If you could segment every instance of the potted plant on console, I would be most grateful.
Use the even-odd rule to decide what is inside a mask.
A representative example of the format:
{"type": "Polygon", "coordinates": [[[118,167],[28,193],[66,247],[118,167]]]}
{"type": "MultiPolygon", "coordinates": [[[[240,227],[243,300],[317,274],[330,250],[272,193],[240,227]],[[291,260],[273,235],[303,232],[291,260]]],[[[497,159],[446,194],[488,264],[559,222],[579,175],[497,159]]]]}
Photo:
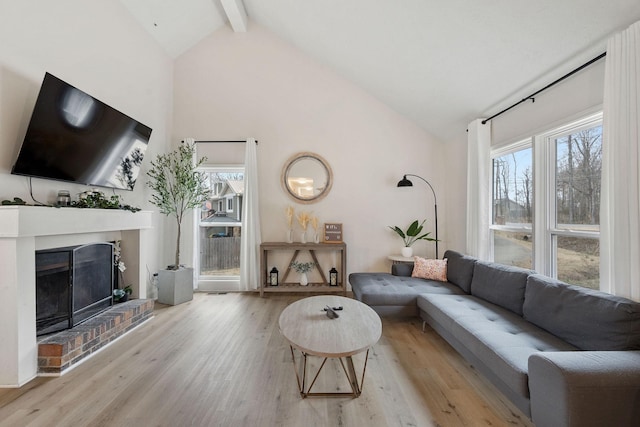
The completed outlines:
{"type": "Polygon", "coordinates": [[[401,252],[403,257],[411,257],[413,254],[413,250],[412,245],[419,240],[434,241],[437,240],[429,237],[430,233],[429,232],[421,234],[423,229],[426,219],[421,222],[416,220],[410,224],[406,231],[404,231],[397,226],[388,226],[403,239],[404,245],[401,252]]]}
{"type": "Polygon", "coordinates": [[[210,191],[206,183],[206,176],[197,169],[207,158],[195,159],[195,145],[184,143],[170,153],[158,155],[155,160],[151,162],[151,169],[146,173],[151,179],[146,183],[153,191],[151,203],[160,208],[161,213],[175,218],[177,229],[176,247],[174,264],[168,266],[166,270],[160,270],[158,276],[158,302],[174,305],[191,300],[193,296],[193,268],[185,268],[180,262],[181,225],[185,214],[192,209],[200,206],[210,197],[210,191]]]}
{"type": "Polygon", "coordinates": [[[308,280],[307,273],[311,271],[315,266],[315,262],[306,262],[300,263],[302,262],[293,261],[290,265],[296,272],[300,274],[300,286],[308,286],[308,280]]]}

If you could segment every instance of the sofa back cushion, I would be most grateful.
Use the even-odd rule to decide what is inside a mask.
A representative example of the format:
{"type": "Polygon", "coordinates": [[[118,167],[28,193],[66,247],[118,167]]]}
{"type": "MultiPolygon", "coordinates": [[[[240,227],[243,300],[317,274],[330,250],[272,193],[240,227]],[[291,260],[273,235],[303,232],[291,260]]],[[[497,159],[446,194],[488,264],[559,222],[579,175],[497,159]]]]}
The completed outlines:
{"type": "Polygon", "coordinates": [[[523,315],[523,307],[525,291],[528,276],[533,273],[531,270],[524,269],[517,267],[498,264],[478,260],[475,264],[471,285],[471,294],[475,296],[505,308],[519,315],[523,315]]]}
{"type": "Polygon", "coordinates": [[[461,288],[465,293],[470,293],[471,284],[476,258],[471,257],[452,250],[446,250],[443,258],[447,258],[447,280],[461,288]]]}
{"type": "Polygon", "coordinates": [[[626,350],[640,350],[640,303],[606,293],[564,283],[545,276],[536,274],[529,277],[526,288],[524,307],[524,318],[582,350],[601,350],[605,351],[626,350]]]}

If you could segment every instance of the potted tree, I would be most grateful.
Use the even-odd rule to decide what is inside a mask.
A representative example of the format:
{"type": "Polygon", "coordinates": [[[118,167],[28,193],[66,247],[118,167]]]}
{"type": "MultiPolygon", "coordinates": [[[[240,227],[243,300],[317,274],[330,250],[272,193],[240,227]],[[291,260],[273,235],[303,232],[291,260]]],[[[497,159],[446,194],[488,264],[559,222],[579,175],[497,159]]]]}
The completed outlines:
{"type": "Polygon", "coordinates": [[[419,240],[434,241],[437,240],[429,237],[430,233],[429,232],[421,234],[423,229],[423,226],[426,220],[420,221],[416,220],[410,224],[406,231],[404,231],[397,226],[388,226],[403,239],[404,245],[402,249],[402,256],[407,257],[411,257],[413,253],[412,245],[419,240]]]}
{"type": "Polygon", "coordinates": [[[196,170],[207,158],[195,159],[195,145],[183,143],[175,150],[166,154],[159,154],[151,164],[151,168],[147,173],[150,179],[147,184],[153,191],[150,202],[160,208],[160,213],[175,218],[177,229],[176,247],[174,263],[168,266],[166,270],[160,270],[158,276],[158,302],[174,305],[193,299],[193,268],[185,268],[180,262],[181,225],[185,214],[192,209],[202,205],[210,196],[210,190],[207,184],[205,175],[196,170]]]}

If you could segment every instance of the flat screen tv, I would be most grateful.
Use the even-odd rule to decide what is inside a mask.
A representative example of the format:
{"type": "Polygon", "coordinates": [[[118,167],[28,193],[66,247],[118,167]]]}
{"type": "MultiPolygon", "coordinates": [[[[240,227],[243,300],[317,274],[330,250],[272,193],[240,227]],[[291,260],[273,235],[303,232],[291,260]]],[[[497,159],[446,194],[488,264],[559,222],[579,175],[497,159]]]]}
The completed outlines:
{"type": "Polygon", "coordinates": [[[11,172],[13,174],[78,183],[87,185],[129,190],[133,190],[152,131],[149,127],[137,121],[71,85],[46,72],[20,152],[11,172]]]}

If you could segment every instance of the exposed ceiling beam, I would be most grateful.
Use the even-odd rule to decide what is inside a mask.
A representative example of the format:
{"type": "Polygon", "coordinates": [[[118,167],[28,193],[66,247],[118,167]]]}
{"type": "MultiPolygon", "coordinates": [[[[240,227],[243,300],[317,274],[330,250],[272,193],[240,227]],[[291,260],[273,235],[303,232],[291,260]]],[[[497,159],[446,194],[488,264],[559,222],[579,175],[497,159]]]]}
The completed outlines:
{"type": "Polygon", "coordinates": [[[247,32],[247,15],[242,0],[221,0],[221,3],[229,21],[234,32],[247,32]]]}

